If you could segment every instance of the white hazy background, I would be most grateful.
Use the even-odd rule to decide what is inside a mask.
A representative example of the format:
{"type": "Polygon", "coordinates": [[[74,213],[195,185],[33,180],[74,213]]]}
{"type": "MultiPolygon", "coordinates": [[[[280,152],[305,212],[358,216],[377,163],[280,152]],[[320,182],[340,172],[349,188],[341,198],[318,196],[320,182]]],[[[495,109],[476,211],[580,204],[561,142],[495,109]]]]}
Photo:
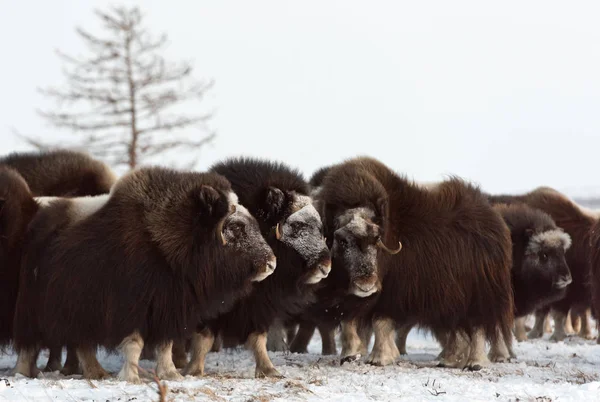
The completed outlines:
{"type": "MultiPolygon", "coordinates": [[[[480,183],[489,192],[511,192],[528,190],[539,185],[549,185],[576,195],[600,192],[599,158],[600,134],[600,2],[594,1],[330,1],[320,0],[224,1],[140,1],[150,32],[169,34],[168,57],[193,61],[197,78],[215,78],[216,84],[204,108],[217,111],[211,126],[219,134],[213,145],[201,150],[201,170],[226,156],[249,155],[279,159],[301,168],[308,175],[321,166],[366,153],[417,180],[434,181],[453,173],[480,183]]],[[[35,88],[62,83],[61,65],[53,49],[75,54],[83,48],[73,29],[78,25],[98,34],[98,22],[92,11],[113,4],[133,5],[137,2],[0,0],[0,42],[3,56],[0,71],[0,154],[28,148],[11,134],[11,127],[25,133],[60,139],[56,131],[35,114],[35,109],[50,106],[35,88]]]]}

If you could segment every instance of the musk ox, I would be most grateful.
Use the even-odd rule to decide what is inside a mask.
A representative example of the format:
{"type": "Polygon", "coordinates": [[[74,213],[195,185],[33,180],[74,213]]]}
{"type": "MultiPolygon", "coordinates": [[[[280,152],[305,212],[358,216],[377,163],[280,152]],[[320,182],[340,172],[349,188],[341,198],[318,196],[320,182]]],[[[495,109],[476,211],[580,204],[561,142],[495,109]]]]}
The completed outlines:
{"type": "Polygon", "coordinates": [[[264,281],[254,284],[251,293],[236,303],[232,310],[208,322],[193,340],[191,361],[184,371],[188,374],[202,375],[204,370],[204,360],[214,341],[215,335],[221,335],[226,346],[244,343],[253,351],[256,362],[255,377],[281,377],[268,356],[266,345],[268,328],[277,320],[283,320],[304,310],[314,299],[314,289],[322,279],[328,276],[331,265],[330,255],[322,231],[322,222],[309,194],[309,187],[300,173],[284,164],[245,158],[239,158],[216,164],[210,170],[226,177],[241,201],[258,221],[261,232],[275,253],[278,263],[277,271],[264,281]]]}
{"type": "Polygon", "coordinates": [[[15,320],[14,342],[19,354],[17,371],[27,375],[35,375],[35,361],[39,346],[70,345],[76,347],[86,379],[106,376],[102,367],[91,367],[87,364],[99,345],[112,349],[120,347],[126,357],[119,378],[133,382],[139,381],[137,365],[143,344],[158,348],[157,375],[167,379],[180,378],[171,359],[172,340],[181,338],[193,331],[201,320],[214,318],[228,308],[251,287],[251,281],[263,280],[274,271],[276,258],[262,237],[256,220],[240,205],[228,181],[216,173],[184,173],[162,168],[146,168],[129,173],[114,185],[109,196],[98,199],[55,200],[37,214],[31,224],[26,241],[15,320]]]}
{"type": "MultiPolygon", "coordinates": [[[[108,193],[116,178],[108,166],[83,153],[67,151],[52,151],[39,153],[13,153],[0,159],[0,275],[3,279],[0,284],[0,346],[6,346],[12,341],[12,326],[18,286],[18,280],[23,240],[29,223],[40,207],[44,196],[76,196],[95,195],[108,193]]],[[[61,369],[61,348],[53,348],[46,369],[52,371],[61,369]]],[[[78,370],[78,364],[73,353],[68,353],[66,368],[70,372],[78,370]]]]}
{"type": "MultiPolygon", "coordinates": [[[[545,187],[540,187],[531,192],[521,195],[499,195],[490,197],[491,203],[503,203],[507,204],[524,203],[533,208],[540,209],[549,215],[562,230],[570,236],[572,244],[565,254],[566,260],[571,272],[572,282],[568,287],[564,298],[551,304],[555,326],[551,340],[562,341],[567,335],[565,331],[565,323],[569,310],[584,311],[591,306],[590,271],[591,262],[590,232],[594,224],[598,221],[598,217],[581,207],[561,193],[553,189],[545,187]]],[[[582,337],[592,339],[591,328],[582,326],[582,337]]]]}
{"type": "MultiPolygon", "coordinates": [[[[591,262],[591,272],[592,298],[592,314],[597,320],[600,319],[600,221],[595,223],[590,231],[591,262]]],[[[597,343],[600,343],[600,335],[597,339],[597,343]]]]}
{"type": "MultiPolygon", "coordinates": [[[[557,226],[550,216],[543,212],[521,203],[508,205],[504,204],[498,204],[493,207],[501,214],[510,230],[512,243],[512,281],[515,315],[515,333],[517,340],[521,341],[527,338],[522,320],[537,309],[548,305],[564,297],[568,286],[572,281],[570,271],[566,262],[565,253],[570,246],[571,242],[570,236],[557,226]]],[[[512,352],[510,343],[506,343],[504,339],[498,336],[497,343],[492,344],[489,357],[492,361],[501,362],[515,356],[512,352]]],[[[404,326],[397,332],[397,345],[402,355],[406,353],[406,337],[412,326],[404,326]]],[[[438,335],[438,339],[443,342],[445,337],[438,335]]]]}
{"type": "MultiPolygon", "coordinates": [[[[510,277],[511,259],[510,233],[502,218],[491,206],[479,189],[456,178],[426,188],[418,185],[395,173],[379,161],[369,158],[356,158],[330,168],[324,178],[317,198],[322,204],[326,237],[333,238],[333,272],[346,272],[347,292],[358,298],[373,298],[366,316],[373,319],[376,344],[367,362],[378,365],[388,365],[399,355],[393,337],[396,324],[414,323],[441,332],[465,334],[472,344],[467,366],[476,369],[487,361],[484,351],[485,336],[495,340],[499,331],[509,338],[513,321],[513,302],[510,277]]],[[[344,345],[343,360],[360,355],[360,339],[357,333],[357,319],[344,319],[342,340],[344,345]]]]}

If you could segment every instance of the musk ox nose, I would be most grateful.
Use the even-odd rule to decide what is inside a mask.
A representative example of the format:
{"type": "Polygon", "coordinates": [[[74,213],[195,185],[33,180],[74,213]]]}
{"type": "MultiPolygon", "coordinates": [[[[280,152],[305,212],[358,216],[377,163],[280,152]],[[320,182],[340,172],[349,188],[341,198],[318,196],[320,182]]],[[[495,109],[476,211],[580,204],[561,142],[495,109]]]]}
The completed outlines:
{"type": "Polygon", "coordinates": [[[328,261],[323,262],[318,265],[318,269],[321,273],[323,278],[326,278],[330,272],[331,270],[331,260],[326,260],[328,261]]]}
{"type": "Polygon", "coordinates": [[[314,284],[319,282],[323,279],[327,277],[331,270],[331,259],[326,259],[328,260],[320,262],[311,272],[311,274],[306,280],[306,284],[314,284]]]}
{"type": "Polygon", "coordinates": [[[555,281],[554,286],[557,289],[562,289],[568,286],[572,282],[572,278],[571,275],[565,275],[567,276],[563,276],[559,277],[557,281],[555,281]]]}
{"type": "Polygon", "coordinates": [[[258,273],[252,281],[255,282],[259,282],[265,279],[269,276],[275,271],[276,267],[276,257],[272,256],[270,260],[260,269],[258,273]]]}
{"type": "Polygon", "coordinates": [[[375,275],[368,278],[364,278],[353,281],[352,292],[353,294],[360,297],[367,297],[377,292],[378,291],[377,284],[377,278],[375,275]]]}

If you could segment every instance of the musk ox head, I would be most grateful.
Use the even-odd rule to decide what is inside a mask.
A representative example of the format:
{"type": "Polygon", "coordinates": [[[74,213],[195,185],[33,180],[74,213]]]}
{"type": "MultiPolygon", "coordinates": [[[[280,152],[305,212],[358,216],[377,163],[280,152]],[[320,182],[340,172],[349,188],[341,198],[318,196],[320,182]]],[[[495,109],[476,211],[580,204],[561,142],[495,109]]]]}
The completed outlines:
{"type": "Polygon", "coordinates": [[[539,283],[550,283],[553,289],[563,289],[569,285],[572,281],[571,273],[565,258],[565,253],[571,244],[571,239],[569,235],[559,228],[547,230],[535,233],[532,229],[527,230],[528,239],[524,257],[521,266],[520,275],[525,278],[537,281],[539,283]]]}
{"type": "Polygon", "coordinates": [[[263,280],[273,273],[276,267],[276,258],[272,250],[262,235],[257,221],[249,212],[246,208],[238,203],[238,198],[235,193],[230,192],[227,197],[229,204],[228,208],[229,212],[221,221],[217,226],[218,235],[222,245],[233,250],[249,260],[256,270],[256,275],[252,281],[259,282],[263,280]]]}
{"type": "Polygon", "coordinates": [[[301,278],[301,283],[314,284],[327,277],[331,269],[331,262],[330,253],[323,235],[323,227],[320,215],[314,206],[312,198],[292,191],[285,192],[276,187],[270,187],[266,191],[264,204],[267,216],[278,216],[274,231],[275,238],[299,256],[304,264],[304,272],[301,278]]]}
{"type": "Polygon", "coordinates": [[[332,251],[333,258],[336,266],[340,265],[344,267],[349,277],[350,283],[350,293],[360,297],[367,297],[381,290],[381,281],[378,274],[378,254],[381,250],[387,253],[396,254],[401,250],[401,244],[395,249],[388,248],[383,241],[383,232],[380,225],[374,222],[376,215],[372,209],[363,207],[346,210],[337,216],[334,223],[335,227],[332,251]]]}

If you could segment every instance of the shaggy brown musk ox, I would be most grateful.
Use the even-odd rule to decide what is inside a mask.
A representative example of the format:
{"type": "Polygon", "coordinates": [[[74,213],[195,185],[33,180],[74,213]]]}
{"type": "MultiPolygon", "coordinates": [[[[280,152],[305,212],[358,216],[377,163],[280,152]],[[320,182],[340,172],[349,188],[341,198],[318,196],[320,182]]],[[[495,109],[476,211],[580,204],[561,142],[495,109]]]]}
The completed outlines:
{"type": "Polygon", "coordinates": [[[260,234],[257,222],[237,200],[228,180],[214,173],[184,173],[162,168],[147,168],[132,172],[120,179],[101,205],[95,204],[93,213],[68,227],[63,226],[81,212],[85,214],[89,207],[70,200],[54,201],[34,218],[26,244],[15,321],[15,346],[19,353],[19,365],[31,376],[39,345],[75,345],[82,361],[84,376],[103,375],[101,368],[85,367],[86,356],[94,354],[97,346],[122,349],[126,361],[118,377],[128,381],[139,382],[137,364],[143,345],[157,346],[159,353],[157,373],[162,378],[180,378],[171,359],[172,340],[180,339],[194,330],[200,321],[214,318],[231,307],[237,298],[249,290],[252,281],[261,281],[275,270],[275,256],[260,234]]]}
{"type": "MultiPolygon", "coordinates": [[[[591,250],[589,242],[590,231],[594,224],[598,221],[597,217],[582,208],[563,194],[553,189],[545,187],[540,187],[531,192],[521,195],[499,195],[490,197],[491,203],[503,203],[507,204],[524,203],[534,208],[540,209],[549,215],[561,229],[571,237],[572,244],[566,253],[566,260],[571,272],[572,282],[568,287],[565,297],[551,305],[555,322],[555,328],[551,339],[559,341],[564,339],[566,335],[564,328],[568,312],[572,308],[576,310],[585,310],[591,306],[590,271],[591,250]]],[[[583,328],[583,337],[591,338],[591,328],[583,328]]]]}
{"type": "MultiPolygon", "coordinates": [[[[570,236],[558,228],[550,216],[543,212],[523,204],[498,204],[493,207],[502,215],[511,232],[512,248],[512,283],[515,307],[515,322],[516,336],[519,341],[526,339],[526,335],[524,331],[523,318],[532,313],[537,309],[550,304],[564,297],[568,286],[572,281],[570,271],[566,262],[565,253],[570,246],[571,242],[570,236]]],[[[492,361],[499,362],[506,361],[513,356],[510,344],[499,338],[497,343],[492,345],[489,356],[492,361]]],[[[406,326],[399,329],[397,335],[397,345],[401,354],[406,354],[406,337],[412,326],[406,326]]]]}
{"type": "Polygon", "coordinates": [[[209,170],[220,174],[228,179],[240,200],[257,219],[261,232],[277,256],[278,266],[276,272],[264,281],[254,284],[251,293],[236,304],[232,310],[206,323],[206,327],[194,338],[192,359],[185,372],[191,374],[203,374],[205,355],[210,350],[215,335],[221,335],[226,346],[244,343],[253,351],[256,362],[255,377],[281,377],[270,360],[266,348],[267,332],[276,319],[282,321],[302,311],[314,301],[314,289],[322,279],[328,276],[331,266],[330,254],[324,239],[320,216],[312,204],[308,185],[300,173],[284,164],[247,158],[238,158],[216,164],[209,170]]]}
{"type": "MultiPolygon", "coordinates": [[[[0,345],[7,346],[12,338],[12,326],[18,286],[18,275],[23,241],[27,226],[40,206],[41,199],[34,200],[34,197],[55,196],[82,196],[104,194],[108,193],[116,178],[108,166],[83,153],[67,151],[51,151],[39,153],[16,153],[0,158],[0,232],[0,275],[3,279],[0,284],[0,345]]],[[[61,369],[61,348],[52,349],[46,369],[52,371],[61,369]]],[[[69,353],[67,370],[76,372],[78,364],[73,353],[69,353]]]]}
{"type": "MultiPolygon", "coordinates": [[[[324,178],[317,198],[323,205],[326,236],[333,236],[333,271],[350,272],[348,291],[361,298],[379,294],[367,315],[373,319],[375,345],[368,362],[378,365],[388,365],[399,355],[393,337],[395,325],[410,322],[441,332],[463,333],[473,340],[467,366],[476,369],[487,359],[484,353],[484,337],[496,339],[498,329],[509,338],[513,321],[513,302],[510,277],[511,257],[510,232],[501,217],[490,205],[479,189],[458,179],[451,179],[429,188],[422,187],[393,172],[379,161],[369,158],[356,158],[331,168],[324,178]]],[[[356,320],[343,318],[343,359],[359,354],[360,340],[356,332],[356,320]]]]}

